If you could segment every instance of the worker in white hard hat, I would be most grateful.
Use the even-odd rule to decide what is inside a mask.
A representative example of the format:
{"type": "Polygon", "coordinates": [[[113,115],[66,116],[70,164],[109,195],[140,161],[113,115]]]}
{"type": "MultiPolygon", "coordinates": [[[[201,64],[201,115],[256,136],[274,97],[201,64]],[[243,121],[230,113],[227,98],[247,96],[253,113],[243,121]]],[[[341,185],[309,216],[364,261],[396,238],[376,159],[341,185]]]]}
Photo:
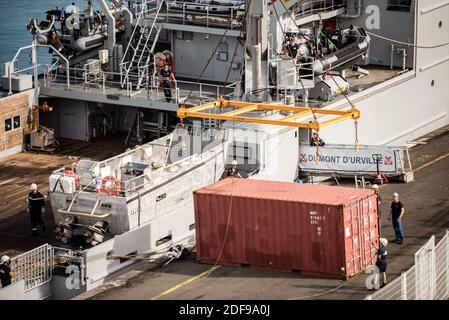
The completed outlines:
{"type": "Polygon", "coordinates": [[[378,197],[379,205],[381,200],[380,198],[379,191],[379,186],[376,184],[375,183],[372,187],[372,188],[377,196],[378,197]]]}
{"type": "Polygon", "coordinates": [[[37,235],[38,226],[41,227],[42,231],[45,232],[46,228],[44,223],[42,219],[42,215],[45,211],[45,196],[41,194],[38,190],[37,185],[33,183],[30,188],[31,190],[29,194],[27,199],[28,205],[27,211],[30,215],[31,226],[32,230],[32,237],[37,235]]]}
{"type": "Polygon", "coordinates": [[[312,135],[310,142],[310,146],[325,146],[325,143],[323,139],[321,139],[318,133],[319,132],[313,132],[312,135]]]}
{"type": "Polygon", "coordinates": [[[243,178],[239,172],[237,166],[238,164],[236,160],[233,160],[231,164],[231,167],[228,169],[227,174],[228,177],[241,178],[243,178]]]}
{"type": "Polygon", "coordinates": [[[392,222],[396,237],[395,242],[402,245],[403,241],[404,235],[402,223],[402,218],[405,212],[404,206],[400,200],[399,199],[399,195],[396,191],[393,195],[393,200],[391,204],[391,217],[388,218],[392,220],[392,222]]]}
{"type": "Polygon", "coordinates": [[[0,279],[2,287],[3,288],[11,284],[11,278],[12,280],[11,271],[11,266],[10,268],[11,262],[10,257],[6,255],[3,255],[0,259],[0,279]]]}
{"type": "Polygon", "coordinates": [[[388,240],[384,238],[380,238],[379,240],[380,244],[378,249],[377,252],[377,258],[376,265],[380,272],[382,276],[382,284],[380,288],[384,287],[387,283],[387,277],[386,273],[387,269],[387,254],[388,254],[387,250],[388,240]]]}

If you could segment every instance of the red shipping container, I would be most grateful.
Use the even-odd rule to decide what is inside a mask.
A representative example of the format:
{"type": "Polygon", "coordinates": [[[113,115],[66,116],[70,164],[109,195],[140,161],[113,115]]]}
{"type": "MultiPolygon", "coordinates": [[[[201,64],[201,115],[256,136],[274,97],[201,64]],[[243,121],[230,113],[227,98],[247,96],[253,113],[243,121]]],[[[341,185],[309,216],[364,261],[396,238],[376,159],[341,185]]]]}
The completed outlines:
{"type": "Polygon", "coordinates": [[[341,187],[229,178],[194,192],[194,200],[196,224],[197,260],[202,263],[249,266],[273,270],[298,272],[302,274],[317,275],[346,279],[355,275],[375,263],[377,246],[379,242],[377,197],[372,190],[341,187]]]}

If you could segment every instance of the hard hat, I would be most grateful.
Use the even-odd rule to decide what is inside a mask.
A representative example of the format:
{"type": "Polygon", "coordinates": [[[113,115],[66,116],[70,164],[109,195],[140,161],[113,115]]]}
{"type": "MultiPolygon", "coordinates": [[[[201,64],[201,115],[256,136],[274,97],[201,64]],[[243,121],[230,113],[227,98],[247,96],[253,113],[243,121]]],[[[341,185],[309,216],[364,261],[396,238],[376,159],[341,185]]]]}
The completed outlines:
{"type": "Polygon", "coordinates": [[[373,184],[375,185],[372,185],[372,189],[379,189],[379,186],[377,184],[373,184]]]}
{"type": "Polygon", "coordinates": [[[380,238],[380,242],[384,247],[387,246],[388,242],[389,241],[385,238],[380,238]]]}
{"type": "Polygon", "coordinates": [[[33,183],[32,182],[30,189],[33,190],[37,190],[37,184],[33,183]]]}
{"type": "Polygon", "coordinates": [[[236,160],[233,160],[232,163],[232,165],[237,165],[238,164],[236,160]]]}
{"type": "Polygon", "coordinates": [[[399,195],[396,191],[394,194],[393,192],[393,197],[399,197],[399,195]]]}
{"type": "Polygon", "coordinates": [[[10,260],[10,257],[6,255],[3,255],[0,260],[0,263],[3,264],[10,260]]]}

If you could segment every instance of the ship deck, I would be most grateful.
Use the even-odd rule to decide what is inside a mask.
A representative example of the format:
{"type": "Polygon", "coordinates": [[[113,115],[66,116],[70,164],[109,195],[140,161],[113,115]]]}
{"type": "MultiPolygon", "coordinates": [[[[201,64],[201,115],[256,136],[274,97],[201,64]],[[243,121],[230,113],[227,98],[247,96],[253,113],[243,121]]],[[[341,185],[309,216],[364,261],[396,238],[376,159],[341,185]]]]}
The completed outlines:
{"type": "MultiPolygon", "coordinates": [[[[398,69],[392,69],[371,65],[362,68],[370,72],[370,74],[365,76],[359,77],[360,73],[354,72],[351,70],[346,70],[346,79],[349,84],[350,94],[347,96],[350,97],[387,81],[393,79],[407,71],[403,71],[398,69]]],[[[340,94],[335,96],[335,100],[326,102],[321,101],[313,99],[310,99],[310,105],[313,107],[325,107],[338,102],[346,99],[344,95],[340,94]]],[[[339,74],[334,72],[331,74],[339,74]]]]}
{"type": "MultiPolygon", "coordinates": [[[[180,104],[186,103],[194,105],[217,99],[221,96],[231,96],[234,90],[233,83],[224,87],[218,84],[210,83],[198,83],[185,79],[177,79],[178,86],[177,95],[174,88],[172,91],[173,100],[169,103],[166,102],[163,89],[159,87],[144,87],[139,90],[122,87],[119,80],[94,80],[80,77],[70,76],[70,89],[68,89],[66,76],[62,75],[57,75],[50,81],[48,77],[41,78],[41,94],[47,96],[61,98],[74,99],[136,107],[156,109],[175,112],[180,104]]],[[[346,71],[346,78],[350,85],[351,96],[394,78],[402,74],[401,70],[395,69],[391,70],[387,68],[371,65],[363,68],[370,72],[369,75],[358,78],[356,73],[350,70],[346,71]]],[[[345,99],[344,95],[339,95],[335,96],[335,100],[326,102],[310,99],[310,105],[314,107],[325,107],[345,99]]]]}
{"type": "Polygon", "coordinates": [[[171,102],[166,102],[163,88],[155,86],[151,87],[144,86],[137,91],[135,85],[122,87],[118,79],[105,81],[92,79],[83,79],[74,76],[70,76],[70,88],[67,84],[67,76],[59,75],[50,80],[46,77],[40,79],[41,95],[45,96],[106,103],[111,104],[155,109],[175,112],[181,103],[198,104],[217,99],[221,96],[226,96],[232,94],[234,90],[232,84],[225,87],[214,83],[197,83],[193,81],[177,79],[177,88],[172,88],[172,98],[171,102]]]}
{"type": "Polygon", "coordinates": [[[48,178],[54,170],[71,165],[82,159],[87,158],[100,161],[121,153],[127,149],[125,142],[126,134],[116,134],[105,137],[101,137],[89,142],[84,142],[69,140],[61,141],[61,148],[51,153],[41,152],[24,152],[0,159],[0,192],[3,196],[0,205],[0,255],[6,254],[12,257],[46,243],[61,246],[54,236],[55,224],[50,204],[46,204],[46,211],[43,215],[43,220],[47,227],[46,235],[39,232],[37,237],[32,237],[29,219],[26,209],[26,200],[31,183],[35,182],[39,186],[39,191],[46,195],[48,194],[48,178]]]}
{"type": "MultiPolygon", "coordinates": [[[[193,253],[184,260],[174,262],[165,267],[141,263],[135,265],[134,270],[115,279],[111,282],[78,297],[77,299],[190,299],[342,299],[364,299],[369,292],[364,285],[368,274],[361,274],[348,281],[335,280],[284,273],[259,270],[245,267],[241,268],[218,266],[208,276],[204,276],[213,266],[195,262],[195,254],[193,253]]],[[[408,184],[386,184],[379,189],[383,200],[381,212],[388,212],[392,192],[399,192],[406,209],[404,221],[406,239],[403,245],[389,244],[388,276],[390,281],[412,266],[415,252],[428,240],[431,235],[436,235],[437,242],[449,227],[449,216],[447,212],[449,204],[449,125],[418,140],[410,151],[413,167],[415,171],[415,181],[408,184]]],[[[383,214],[381,218],[382,234],[390,240],[394,238],[391,222],[387,220],[387,214],[383,214]]]]}

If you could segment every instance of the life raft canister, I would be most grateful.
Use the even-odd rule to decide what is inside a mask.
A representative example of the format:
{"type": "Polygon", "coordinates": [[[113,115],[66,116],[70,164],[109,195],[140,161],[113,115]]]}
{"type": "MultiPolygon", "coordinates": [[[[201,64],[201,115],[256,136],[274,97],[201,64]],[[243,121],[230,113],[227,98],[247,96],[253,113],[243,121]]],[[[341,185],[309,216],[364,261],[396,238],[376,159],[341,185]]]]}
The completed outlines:
{"type": "Polygon", "coordinates": [[[105,192],[106,193],[111,196],[116,196],[120,190],[120,182],[116,180],[116,178],[112,176],[106,176],[102,181],[102,187],[105,192]],[[109,188],[107,184],[110,182],[113,182],[113,188],[109,188]]]}
{"type": "Polygon", "coordinates": [[[80,186],[80,181],[79,177],[74,171],[70,170],[64,170],[64,175],[72,176],[75,177],[75,188],[78,190],[80,186]]]}

